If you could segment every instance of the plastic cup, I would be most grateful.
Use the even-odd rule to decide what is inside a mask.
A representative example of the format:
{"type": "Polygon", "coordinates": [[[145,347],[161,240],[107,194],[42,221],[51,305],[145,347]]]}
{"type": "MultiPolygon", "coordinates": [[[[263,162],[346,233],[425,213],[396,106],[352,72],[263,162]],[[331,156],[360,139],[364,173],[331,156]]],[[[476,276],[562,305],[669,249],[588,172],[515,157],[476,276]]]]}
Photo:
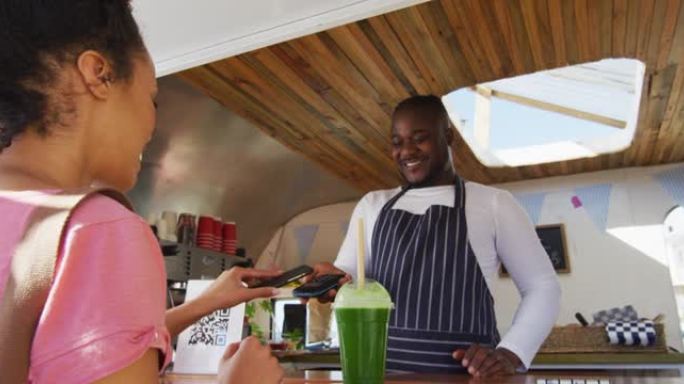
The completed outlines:
{"type": "Polygon", "coordinates": [[[212,249],[215,251],[219,251],[220,252],[222,247],[223,241],[223,230],[222,232],[223,225],[222,221],[218,219],[214,219],[213,228],[213,234],[214,236],[212,249]]]}
{"type": "Polygon", "coordinates": [[[350,283],[343,286],[337,294],[334,304],[334,308],[338,329],[343,377],[344,384],[380,384],[384,382],[387,342],[388,322],[393,305],[390,295],[382,285],[375,281],[366,278],[363,288],[359,288],[356,283],[350,283]]]}

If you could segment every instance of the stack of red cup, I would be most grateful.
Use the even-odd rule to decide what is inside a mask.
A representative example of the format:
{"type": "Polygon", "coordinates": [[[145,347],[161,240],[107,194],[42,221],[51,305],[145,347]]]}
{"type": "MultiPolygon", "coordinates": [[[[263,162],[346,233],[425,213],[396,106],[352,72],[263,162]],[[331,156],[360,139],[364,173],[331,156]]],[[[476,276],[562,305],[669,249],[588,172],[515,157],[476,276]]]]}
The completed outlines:
{"type": "Polygon", "coordinates": [[[212,248],[211,249],[217,252],[221,252],[222,248],[223,241],[222,222],[220,219],[215,219],[214,222],[214,228],[213,233],[214,235],[212,248]]]}
{"type": "Polygon", "coordinates": [[[212,217],[206,216],[200,216],[198,222],[197,228],[197,232],[196,245],[201,248],[212,250],[214,249],[215,235],[215,221],[212,217]]]}
{"type": "Polygon", "coordinates": [[[235,255],[237,250],[237,230],[235,222],[228,222],[223,224],[223,232],[222,252],[231,255],[235,255]]]}

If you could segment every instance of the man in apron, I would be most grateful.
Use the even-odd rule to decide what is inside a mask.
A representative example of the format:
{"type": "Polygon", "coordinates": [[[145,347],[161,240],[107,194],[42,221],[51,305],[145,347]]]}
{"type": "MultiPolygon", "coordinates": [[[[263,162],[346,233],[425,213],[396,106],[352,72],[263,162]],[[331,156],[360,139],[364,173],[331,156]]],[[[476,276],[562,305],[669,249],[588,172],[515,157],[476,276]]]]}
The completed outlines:
{"type": "MultiPolygon", "coordinates": [[[[555,272],[527,216],[508,192],[464,180],[456,174],[452,164],[450,147],[455,137],[447,112],[437,96],[414,96],[399,103],[392,116],[392,155],[406,183],[402,188],[370,192],[360,200],[353,213],[348,232],[334,264],[322,263],[315,266],[316,275],[344,272],[353,276],[356,270],[357,224],[359,217],[364,219],[366,232],[367,276],[378,281],[389,290],[395,304],[389,324],[387,366],[389,370],[420,372],[468,372],[476,377],[509,374],[526,369],[555,322],[560,306],[560,289],[555,272]],[[510,329],[501,340],[497,327],[493,298],[488,288],[502,261],[520,292],[522,299],[510,329]]],[[[331,301],[336,293],[332,291],[320,301],[331,301]]]]}

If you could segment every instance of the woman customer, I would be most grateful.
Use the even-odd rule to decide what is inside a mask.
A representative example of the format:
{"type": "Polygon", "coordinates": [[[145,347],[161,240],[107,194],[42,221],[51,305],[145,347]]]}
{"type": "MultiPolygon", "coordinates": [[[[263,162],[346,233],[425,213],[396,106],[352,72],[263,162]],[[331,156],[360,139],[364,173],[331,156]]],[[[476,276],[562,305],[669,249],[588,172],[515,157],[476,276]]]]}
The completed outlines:
{"type": "MultiPolygon", "coordinates": [[[[32,203],[52,194],[96,186],[105,186],[125,193],[135,184],[142,153],[154,130],[157,87],[153,65],[132,15],[129,0],[5,0],[0,3],[0,294],[2,298],[11,273],[13,254],[26,235],[26,228],[37,205],[32,203]]],[[[88,199],[73,212],[60,244],[51,287],[31,344],[28,380],[33,383],[157,383],[159,369],[167,364],[171,356],[169,339],[208,312],[255,298],[273,296],[273,289],[247,289],[242,282],[276,275],[272,272],[235,269],[225,273],[200,298],[165,313],[165,276],[163,259],[155,238],[144,221],[113,199],[99,195],[88,199]]],[[[268,349],[251,338],[229,347],[219,369],[221,383],[278,383],[282,377],[282,371],[268,349]]]]}

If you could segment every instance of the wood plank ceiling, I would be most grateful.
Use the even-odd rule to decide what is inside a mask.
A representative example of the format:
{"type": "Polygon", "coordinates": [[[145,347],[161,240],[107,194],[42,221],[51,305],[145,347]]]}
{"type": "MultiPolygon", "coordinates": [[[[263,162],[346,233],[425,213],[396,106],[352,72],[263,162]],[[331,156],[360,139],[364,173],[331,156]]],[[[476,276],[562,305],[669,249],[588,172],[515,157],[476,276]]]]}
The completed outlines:
{"type": "Polygon", "coordinates": [[[678,0],[436,0],[426,3],[247,53],[183,72],[180,76],[235,112],[250,120],[266,133],[365,191],[398,185],[399,177],[389,154],[390,115],[394,104],[411,95],[431,93],[441,95],[465,86],[557,67],[615,57],[637,58],[647,64],[637,130],[632,146],[622,152],[585,159],[532,166],[491,168],[481,165],[460,136],[454,146],[454,162],[459,173],[467,179],[484,183],[497,183],[631,166],[639,166],[684,161],[684,21],[684,5],[678,0]]]}

